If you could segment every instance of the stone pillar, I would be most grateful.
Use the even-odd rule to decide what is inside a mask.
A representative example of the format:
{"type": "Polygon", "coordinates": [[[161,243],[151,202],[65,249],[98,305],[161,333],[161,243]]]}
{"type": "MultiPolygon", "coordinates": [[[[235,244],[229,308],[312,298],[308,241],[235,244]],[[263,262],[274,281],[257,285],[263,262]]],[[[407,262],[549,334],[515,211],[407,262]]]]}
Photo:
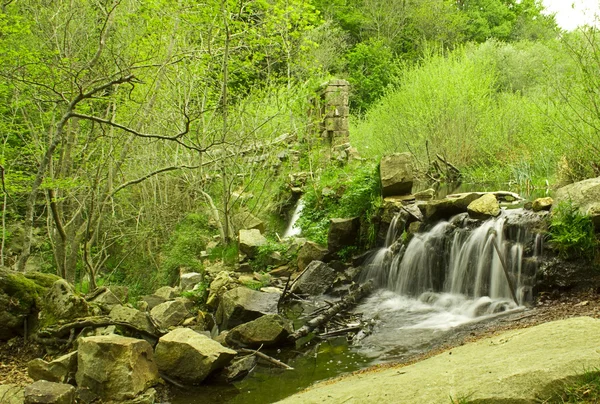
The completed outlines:
{"type": "Polygon", "coordinates": [[[322,109],[321,114],[323,118],[322,123],[322,136],[333,146],[349,142],[349,129],[348,125],[349,109],[349,94],[350,84],[345,80],[336,79],[329,82],[324,85],[321,97],[322,101],[322,109]]]}

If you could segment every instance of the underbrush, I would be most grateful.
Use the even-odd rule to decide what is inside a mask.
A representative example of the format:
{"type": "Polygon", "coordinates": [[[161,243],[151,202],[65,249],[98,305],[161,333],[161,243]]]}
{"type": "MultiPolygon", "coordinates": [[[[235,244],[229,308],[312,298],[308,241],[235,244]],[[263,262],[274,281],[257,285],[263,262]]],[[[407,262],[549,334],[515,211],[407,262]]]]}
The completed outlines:
{"type": "Polygon", "coordinates": [[[593,260],[596,254],[596,250],[598,243],[594,230],[594,226],[590,217],[582,214],[579,211],[571,202],[561,202],[554,208],[551,220],[549,232],[549,239],[562,258],[569,259],[584,258],[582,259],[593,260]]]}
{"type": "Polygon", "coordinates": [[[593,370],[587,371],[578,377],[565,381],[554,391],[550,397],[538,400],[540,403],[549,404],[576,403],[596,403],[600,402],[600,372],[597,368],[593,370]]]}

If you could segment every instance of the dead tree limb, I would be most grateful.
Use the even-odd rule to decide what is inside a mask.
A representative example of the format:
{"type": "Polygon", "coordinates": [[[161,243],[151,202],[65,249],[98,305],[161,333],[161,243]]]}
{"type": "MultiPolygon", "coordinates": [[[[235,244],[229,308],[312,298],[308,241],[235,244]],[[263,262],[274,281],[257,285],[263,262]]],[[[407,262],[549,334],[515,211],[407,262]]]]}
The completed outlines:
{"type": "Polygon", "coordinates": [[[261,352],[257,350],[253,350],[244,348],[240,348],[237,352],[244,353],[253,354],[275,365],[283,368],[287,370],[293,370],[295,369],[286,364],[261,352]]]}
{"type": "Polygon", "coordinates": [[[320,315],[310,320],[302,327],[288,337],[289,341],[295,341],[307,335],[316,328],[326,323],[334,316],[343,310],[347,309],[357,304],[360,300],[371,292],[373,288],[373,284],[370,280],[334,304],[320,315]]]}
{"type": "Polygon", "coordinates": [[[108,317],[100,316],[95,317],[87,317],[70,323],[47,327],[38,331],[37,336],[40,340],[49,339],[57,340],[66,337],[71,333],[71,330],[82,329],[86,327],[96,328],[110,326],[112,325],[124,327],[145,336],[147,336],[157,340],[164,334],[158,330],[152,332],[138,327],[128,322],[117,321],[108,317]]]}

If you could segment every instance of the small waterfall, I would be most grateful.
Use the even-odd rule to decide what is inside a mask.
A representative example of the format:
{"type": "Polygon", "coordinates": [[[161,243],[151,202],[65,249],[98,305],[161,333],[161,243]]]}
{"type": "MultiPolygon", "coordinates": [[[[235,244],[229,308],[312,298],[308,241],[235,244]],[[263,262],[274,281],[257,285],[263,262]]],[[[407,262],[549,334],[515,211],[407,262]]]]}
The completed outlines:
{"type": "Polygon", "coordinates": [[[300,227],[297,226],[297,222],[304,207],[304,203],[302,199],[299,199],[289,223],[284,233],[283,237],[294,237],[300,235],[301,231],[300,227]]]}
{"type": "Polygon", "coordinates": [[[467,214],[457,215],[449,221],[440,222],[428,231],[415,234],[407,245],[394,244],[399,232],[394,219],[386,237],[386,246],[374,253],[362,275],[363,280],[372,279],[378,287],[434,305],[446,304],[455,308],[459,306],[471,316],[492,313],[516,306],[513,301],[510,288],[500,259],[492,243],[497,244],[506,264],[508,274],[512,281],[519,304],[523,304],[530,298],[536,267],[535,258],[541,251],[541,238],[519,224],[518,215],[524,212],[519,209],[502,211],[501,216],[481,223],[470,220],[467,214]],[[506,224],[510,218],[510,227],[506,224]]]}

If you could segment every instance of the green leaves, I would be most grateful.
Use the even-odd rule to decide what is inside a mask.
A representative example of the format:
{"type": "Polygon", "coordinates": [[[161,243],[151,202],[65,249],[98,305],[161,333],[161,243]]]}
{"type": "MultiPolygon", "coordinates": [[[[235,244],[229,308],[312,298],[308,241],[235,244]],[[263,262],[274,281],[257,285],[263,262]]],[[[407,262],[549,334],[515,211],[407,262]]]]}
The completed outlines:
{"type": "Polygon", "coordinates": [[[591,260],[595,257],[598,241],[594,232],[594,226],[590,217],[580,213],[578,209],[570,201],[560,203],[553,211],[551,219],[549,236],[552,243],[559,253],[564,258],[581,258],[591,260]]]}

